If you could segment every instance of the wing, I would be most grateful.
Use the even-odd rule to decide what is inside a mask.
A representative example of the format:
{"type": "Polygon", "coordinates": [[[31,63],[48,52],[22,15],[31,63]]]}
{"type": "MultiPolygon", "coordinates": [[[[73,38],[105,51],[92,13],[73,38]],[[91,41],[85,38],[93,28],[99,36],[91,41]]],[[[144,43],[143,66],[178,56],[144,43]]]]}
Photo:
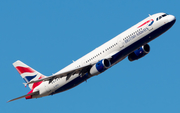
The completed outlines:
{"type": "Polygon", "coordinates": [[[8,102],[9,102],[19,99],[32,95],[40,94],[39,93],[39,91],[37,91],[35,92],[21,96],[22,97],[18,97],[14,99],[7,101],[8,102]]]}
{"type": "Polygon", "coordinates": [[[26,87],[26,85],[38,82],[43,81],[47,81],[51,82],[53,79],[57,78],[61,78],[66,76],[67,78],[66,77],[67,81],[69,79],[71,75],[77,74],[77,73],[81,75],[82,73],[82,75],[88,72],[88,68],[89,69],[93,66],[90,64],[88,65],[86,65],[81,67],[66,71],[66,72],[59,73],[51,76],[47,77],[37,80],[31,81],[27,83],[23,83],[25,84],[26,87]]]}
{"type": "MultiPolygon", "coordinates": [[[[23,83],[25,84],[26,87],[26,85],[42,81],[49,81],[49,84],[53,79],[57,78],[61,78],[66,76],[67,78],[66,77],[67,81],[70,77],[70,76],[78,73],[78,74],[82,75],[88,72],[92,66],[96,63],[98,62],[94,62],[94,63],[82,66],[82,67],[77,68],[69,70],[65,72],[60,73],[47,77],[37,80],[31,81],[27,83],[23,83]]],[[[110,60],[111,59],[113,55],[114,55],[119,51],[116,51],[112,53],[105,57],[103,58],[106,59],[110,60]]]]}

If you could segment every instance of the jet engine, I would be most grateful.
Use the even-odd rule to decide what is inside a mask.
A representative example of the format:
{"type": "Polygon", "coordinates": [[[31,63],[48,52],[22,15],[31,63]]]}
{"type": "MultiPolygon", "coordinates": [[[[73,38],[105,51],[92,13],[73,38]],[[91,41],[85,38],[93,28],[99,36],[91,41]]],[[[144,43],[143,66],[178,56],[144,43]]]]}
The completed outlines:
{"type": "Polygon", "coordinates": [[[95,76],[93,75],[97,75],[101,73],[111,66],[111,64],[109,60],[105,59],[102,60],[98,62],[93,66],[92,65],[92,69],[91,67],[89,74],[90,72],[90,75],[95,76]]]}
{"type": "Polygon", "coordinates": [[[150,47],[147,43],[146,45],[144,45],[130,54],[128,57],[129,61],[132,61],[137,60],[143,57],[150,52],[150,47]]]}

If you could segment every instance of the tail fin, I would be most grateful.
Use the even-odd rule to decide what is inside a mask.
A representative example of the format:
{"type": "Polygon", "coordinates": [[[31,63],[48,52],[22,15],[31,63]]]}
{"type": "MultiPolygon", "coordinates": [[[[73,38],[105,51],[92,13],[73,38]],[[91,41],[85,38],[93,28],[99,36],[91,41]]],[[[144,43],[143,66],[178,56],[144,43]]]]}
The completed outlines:
{"type": "MultiPolygon", "coordinates": [[[[47,77],[43,75],[32,68],[25,64],[19,60],[15,62],[14,61],[13,65],[19,73],[23,79],[24,79],[26,83],[30,82],[32,80],[37,80],[45,77],[47,77]]],[[[42,83],[42,82],[43,81],[32,84],[29,84],[29,88],[32,89],[33,89],[42,83]]]]}

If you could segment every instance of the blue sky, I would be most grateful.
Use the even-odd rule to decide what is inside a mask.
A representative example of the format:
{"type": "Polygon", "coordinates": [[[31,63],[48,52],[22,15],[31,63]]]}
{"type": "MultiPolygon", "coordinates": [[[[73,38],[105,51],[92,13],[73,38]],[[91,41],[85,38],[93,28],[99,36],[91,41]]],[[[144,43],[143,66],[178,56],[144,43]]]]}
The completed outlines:
{"type": "Polygon", "coordinates": [[[0,111],[3,113],[11,113],[15,112],[20,113],[30,113],[34,112],[49,113],[70,113],[74,112],[83,113],[107,113],[111,112],[116,113],[120,112],[123,113],[176,113],[180,112],[180,76],[179,74],[180,60],[179,44],[180,40],[179,35],[179,21],[180,15],[179,0],[160,1],[154,0],[149,1],[141,0],[137,1],[123,0],[115,0],[111,1],[103,0],[68,0],[64,1],[56,0],[2,0],[0,3],[0,60],[1,82],[0,111]],[[156,39],[149,43],[151,50],[149,54],[138,61],[130,62],[126,59],[119,63],[115,66],[103,73],[94,77],[74,88],[65,92],[42,98],[29,100],[21,99],[10,103],[6,103],[8,100],[28,93],[29,89],[24,87],[22,83],[24,82],[12,65],[16,60],[20,60],[37,70],[43,74],[48,76],[58,71],[72,62],[72,60],[76,60],[100,45],[109,40],[148,16],[148,14],[152,14],[162,12],[175,15],[177,20],[174,26],[168,31],[156,39]]]}

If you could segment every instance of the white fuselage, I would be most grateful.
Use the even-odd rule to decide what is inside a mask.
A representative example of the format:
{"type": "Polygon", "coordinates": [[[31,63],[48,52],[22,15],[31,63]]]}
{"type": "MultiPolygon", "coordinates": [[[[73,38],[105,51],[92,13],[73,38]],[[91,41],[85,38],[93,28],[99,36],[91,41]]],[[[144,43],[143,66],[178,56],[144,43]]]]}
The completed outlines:
{"type": "MultiPolygon", "coordinates": [[[[147,44],[150,41],[154,39],[166,31],[174,24],[175,18],[173,15],[167,15],[163,17],[160,17],[166,13],[156,13],[158,14],[151,15],[145,19],[128,29],[115,37],[92,51],[66,67],[56,73],[56,74],[65,72],[73,68],[78,68],[85,65],[97,63],[99,61],[103,59],[111,59],[114,55],[115,57],[111,60],[112,62],[111,67],[125,58],[131,53],[136,50],[143,45],[147,44]]],[[[90,76],[86,77],[82,77],[78,74],[73,74],[67,81],[66,77],[58,78],[54,79],[50,84],[48,80],[44,82],[43,83],[35,88],[34,91],[39,90],[40,92],[39,96],[33,98],[36,98],[49,95],[50,95],[64,91],[73,87],[81,83],[89,78],[90,78],[90,76]]]]}

